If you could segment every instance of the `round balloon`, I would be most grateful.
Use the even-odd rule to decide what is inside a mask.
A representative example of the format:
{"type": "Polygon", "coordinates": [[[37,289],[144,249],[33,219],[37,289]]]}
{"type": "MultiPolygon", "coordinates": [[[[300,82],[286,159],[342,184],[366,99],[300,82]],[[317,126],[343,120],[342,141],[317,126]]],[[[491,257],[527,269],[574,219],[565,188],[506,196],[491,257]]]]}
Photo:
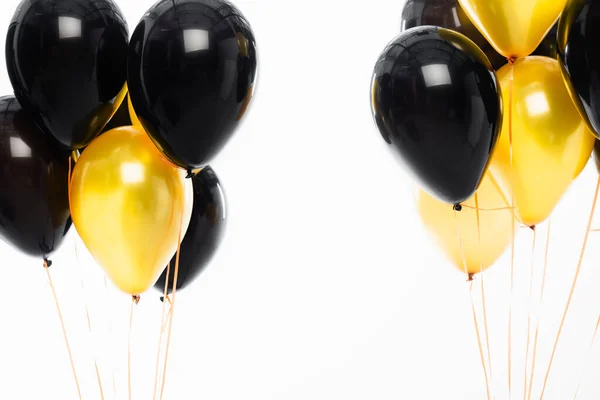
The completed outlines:
{"type": "Polygon", "coordinates": [[[415,27],[422,26],[437,26],[453,30],[462,33],[475,42],[478,47],[483,50],[495,69],[498,69],[507,63],[506,58],[498,53],[493,48],[468,18],[458,0],[408,0],[405,4],[402,12],[401,31],[415,27]]]}
{"type": "Polygon", "coordinates": [[[559,22],[558,44],[559,48],[559,58],[564,79],[572,98],[580,113],[590,128],[596,135],[600,135],[600,109],[598,105],[600,101],[600,53],[597,48],[600,38],[600,5],[597,1],[581,0],[571,0],[568,4],[559,22]]]}
{"type": "Polygon", "coordinates": [[[447,29],[432,27],[419,27],[406,30],[387,46],[376,63],[372,83],[372,111],[381,135],[391,151],[401,162],[406,164],[427,192],[448,203],[460,203],[474,194],[486,169],[498,136],[501,119],[501,101],[494,71],[486,56],[473,42],[463,35],[447,29]]]}
{"type": "Polygon", "coordinates": [[[519,225],[514,220],[514,213],[510,206],[510,198],[505,195],[495,177],[488,170],[479,188],[473,197],[464,202],[461,212],[456,212],[446,204],[432,197],[423,191],[419,191],[418,198],[418,209],[421,220],[445,254],[459,270],[471,275],[482,272],[491,267],[510,245],[519,225]],[[476,208],[480,208],[479,217],[476,208]]]}
{"type": "Polygon", "coordinates": [[[226,144],[242,120],[253,93],[257,66],[256,47],[253,33],[249,24],[239,11],[228,2],[221,0],[161,0],[143,17],[132,36],[128,62],[128,81],[132,103],[140,122],[159,148],[174,163],[189,170],[207,165],[226,144]]]}
{"type": "MultiPolygon", "coordinates": [[[[227,208],[225,194],[216,173],[209,165],[192,178],[193,188],[193,203],[191,219],[186,233],[181,245],[178,269],[177,290],[185,288],[192,283],[207,266],[221,243],[226,228],[227,208]]],[[[154,286],[163,293],[167,279],[167,272],[169,272],[168,293],[172,291],[174,280],[174,270],[176,263],[176,254],[170,261],[169,271],[165,270],[154,286]]]]}
{"type": "Polygon", "coordinates": [[[109,278],[124,292],[135,295],[142,293],[154,284],[165,266],[178,247],[178,238],[184,237],[192,206],[188,199],[184,171],[175,167],[162,156],[142,129],[130,126],[118,128],[105,133],[92,142],[80,156],[73,173],[71,188],[71,211],[76,229],[90,252],[105,270],[109,278]]]}
{"type": "MultiPolygon", "coordinates": [[[[532,57],[517,60],[514,66],[512,127],[509,119],[509,111],[505,110],[501,136],[491,166],[504,188],[508,191],[513,190],[517,218],[528,226],[535,226],[548,218],[566,190],[584,168],[590,157],[594,143],[594,138],[579,115],[568,94],[561,77],[560,68],[556,60],[545,57],[532,57]],[[510,133],[512,128],[512,168],[510,133]]],[[[509,107],[511,73],[510,66],[505,66],[497,73],[502,87],[505,104],[509,107]]]]}
{"type": "Polygon", "coordinates": [[[21,107],[18,101],[12,96],[0,97],[0,237],[26,254],[38,257],[46,257],[60,246],[71,225],[68,196],[68,188],[69,152],[59,146],[42,132],[33,121],[33,116],[21,107]]]}
{"type": "Polygon", "coordinates": [[[22,0],[9,26],[6,43],[6,59],[8,71],[16,96],[22,105],[33,113],[38,124],[65,146],[72,149],[83,148],[100,133],[117,109],[125,96],[126,69],[129,36],[127,26],[121,13],[112,0],[22,0]]]}
{"type": "Polygon", "coordinates": [[[459,0],[470,19],[494,48],[501,54],[507,58],[514,59],[530,55],[539,45],[558,19],[568,0],[459,0]]]}

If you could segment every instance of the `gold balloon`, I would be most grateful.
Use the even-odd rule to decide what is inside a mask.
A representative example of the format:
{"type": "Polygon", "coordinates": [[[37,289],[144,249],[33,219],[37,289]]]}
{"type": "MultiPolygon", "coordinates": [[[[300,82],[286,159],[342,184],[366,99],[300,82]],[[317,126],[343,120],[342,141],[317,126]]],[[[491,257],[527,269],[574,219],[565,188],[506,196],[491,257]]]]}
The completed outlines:
{"type": "Polygon", "coordinates": [[[557,20],[564,8],[567,0],[458,0],[473,23],[499,53],[508,58],[518,58],[530,55],[542,41],[557,20]]]}
{"type": "Polygon", "coordinates": [[[488,171],[485,175],[475,195],[463,203],[463,209],[459,212],[455,212],[451,206],[434,198],[420,189],[418,195],[418,210],[422,221],[446,255],[459,270],[471,275],[484,271],[493,265],[509,246],[518,226],[514,219],[512,210],[509,203],[510,199],[506,197],[495,177],[488,171]],[[477,222],[477,212],[474,208],[479,208],[479,226],[477,222]],[[460,231],[460,241],[458,235],[460,231]]]}
{"type": "Polygon", "coordinates": [[[528,226],[534,226],[544,221],[551,213],[571,183],[581,172],[589,160],[594,143],[594,137],[580,116],[570,98],[561,76],[560,68],[556,60],[543,57],[530,57],[516,61],[514,67],[513,101],[512,108],[512,147],[513,155],[512,175],[510,160],[510,65],[503,67],[498,72],[505,107],[502,130],[490,167],[506,190],[513,189],[517,218],[528,226]]]}
{"type": "Polygon", "coordinates": [[[131,121],[133,126],[142,127],[142,125],[138,118],[131,101],[130,95],[128,93],[127,97],[128,105],[128,109],[131,121]]]}
{"type": "Polygon", "coordinates": [[[105,270],[109,278],[123,291],[130,294],[140,294],[153,285],[177,249],[179,235],[184,236],[191,213],[191,183],[186,182],[184,171],[175,167],[163,157],[143,130],[130,126],[110,130],[93,141],[82,153],[73,172],[70,196],[71,212],[75,227],[89,251],[105,270]]]}

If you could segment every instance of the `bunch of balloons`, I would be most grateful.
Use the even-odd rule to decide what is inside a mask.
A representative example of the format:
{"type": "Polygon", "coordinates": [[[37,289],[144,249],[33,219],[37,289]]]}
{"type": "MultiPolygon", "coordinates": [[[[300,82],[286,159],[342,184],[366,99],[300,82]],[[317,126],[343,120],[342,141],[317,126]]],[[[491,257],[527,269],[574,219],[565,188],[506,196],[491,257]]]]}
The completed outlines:
{"type": "Polygon", "coordinates": [[[225,231],[226,200],[217,175],[208,165],[234,134],[246,112],[254,89],[257,66],[256,44],[250,25],[238,9],[225,0],[159,0],[141,19],[131,38],[123,15],[113,0],[23,0],[12,18],[6,41],[6,63],[15,95],[0,98],[0,236],[25,253],[46,260],[58,248],[73,222],[85,245],[118,288],[135,296],[155,285],[162,291],[167,282],[173,289],[187,286],[209,262],[225,231]],[[177,251],[179,277],[167,268],[177,251]]]}
{"type": "Polygon", "coordinates": [[[374,68],[371,103],[375,122],[390,151],[406,166],[422,187],[418,199],[418,208],[422,221],[455,265],[470,276],[488,269],[510,245],[520,224],[534,228],[548,218],[566,190],[586,166],[600,130],[600,49],[595,45],[600,36],[600,1],[590,0],[407,0],[402,15],[402,32],[384,50],[374,68]]]}

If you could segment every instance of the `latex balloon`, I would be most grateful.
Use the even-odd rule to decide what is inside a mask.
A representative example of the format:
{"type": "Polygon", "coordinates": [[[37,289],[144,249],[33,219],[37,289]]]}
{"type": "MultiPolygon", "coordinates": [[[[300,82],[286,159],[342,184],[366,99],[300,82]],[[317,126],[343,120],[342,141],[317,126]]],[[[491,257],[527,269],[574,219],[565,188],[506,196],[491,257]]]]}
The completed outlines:
{"type": "Polygon", "coordinates": [[[143,130],[131,126],[118,128],[105,133],[92,142],[85,150],[79,159],[73,173],[71,191],[71,211],[76,229],[90,252],[104,269],[111,280],[124,292],[138,295],[154,284],[177,247],[181,228],[181,237],[185,236],[186,194],[185,173],[164,159],[143,130]]]}
{"type": "Polygon", "coordinates": [[[540,44],[532,54],[532,55],[537,56],[543,56],[552,58],[556,59],[558,56],[558,22],[553,25],[553,26],[546,36],[540,44]]]}
{"type": "MultiPolygon", "coordinates": [[[[199,174],[192,178],[194,195],[194,201],[191,220],[188,229],[181,245],[179,264],[178,268],[177,291],[190,285],[208,265],[219,246],[226,228],[227,209],[226,200],[222,187],[217,176],[210,166],[203,169],[199,174]]],[[[172,291],[174,280],[174,270],[176,263],[176,256],[174,255],[170,262],[168,289],[168,294],[172,291]]],[[[166,268],[155,285],[156,289],[163,293],[167,277],[166,268]]]]}
{"type": "Polygon", "coordinates": [[[600,5],[597,1],[579,0],[570,0],[560,20],[558,38],[559,56],[564,80],[567,85],[570,94],[580,113],[590,128],[596,135],[600,134],[600,55],[597,46],[600,40],[600,5]]]}
{"type": "Polygon", "coordinates": [[[372,109],[375,121],[383,138],[391,152],[408,167],[427,191],[439,199],[449,203],[459,203],[471,197],[477,188],[486,169],[498,135],[501,121],[501,102],[494,72],[484,53],[471,41],[463,35],[446,29],[433,27],[418,27],[405,31],[389,44],[376,63],[372,83],[372,109]]]}
{"type": "MultiPolygon", "coordinates": [[[[514,190],[514,196],[517,218],[525,224],[531,226],[539,224],[549,216],[566,190],[583,169],[590,157],[594,142],[594,138],[579,115],[568,94],[561,77],[560,68],[556,60],[544,57],[530,57],[516,61],[514,68],[514,88],[512,110],[512,149],[513,155],[511,175],[510,148],[510,135],[509,110],[505,111],[501,136],[491,167],[505,188],[514,190]]],[[[510,66],[505,66],[497,74],[501,84],[505,103],[509,108],[510,84],[510,66]]]]}
{"type": "Polygon", "coordinates": [[[565,6],[567,0],[459,0],[470,19],[489,42],[499,53],[507,58],[518,58],[528,56],[537,48],[559,17],[565,6]]]}
{"type": "Polygon", "coordinates": [[[36,122],[61,143],[71,149],[83,148],[98,135],[116,111],[125,96],[126,68],[129,36],[127,26],[121,12],[112,0],[22,0],[10,24],[6,42],[6,57],[8,72],[17,98],[25,108],[32,111],[36,117],[36,122]]]}
{"type": "Polygon", "coordinates": [[[245,113],[253,93],[257,66],[255,40],[250,25],[240,12],[227,1],[219,0],[161,0],[143,17],[132,36],[128,62],[128,80],[132,104],[142,125],[160,149],[174,163],[189,170],[207,165],[223,147],[235,131],[245,113]]]}
{"type": "Polygon", "coordinates": [[[506,57],[498,54],[468,18],[458,0],[408,0],[404,6],[402,14],[401,31],[415,27],[422,26],[437,26],[453,30],[462,33],[470,39],[474,41],[477,46],[482,49],[494,67],[494,69],[498,69],[507,63],[506,57]]]}
{"type": "Polygon", "coordinates": [[[130,96],[128,94],[127,99],[128,113],[130,117],[132,125],[135,126],[139,127],[143,129],[143,127],[137,116],[137,115],[132,105],[130,96]]]}
{"type": "Polygon", "coordinates": [[[419,191],[418,198],[418,209],[421,220],[445,254],[459,270],[472,275],[482,272],[491,267],[510,245],[519,225],[514,220],[514,215],[510,205],[510,198],[506,197],[495,177],[488,171],[475,195],[463,203],[463,207],[460,212],[456,212],[446,204],[432,197],[423,191],[419,191]],[[479,224],[475,208],[479,208],[479,224]]]}
{"type": "Polygon", "coordinates": [[[129,112],[128,105],[127,101],[123,101],[120,106],[116,112],[107,124],[102,131],[102,133],[109,131],[116,128],[125,126],[129,126],[133,125],[129,112]]]}
{"type": "Polygon", "coordinates": [[[23,109],[15,98],[11,96],[0,97],[0,237],[28,255],[39,257],[47,257],[60,246],[71,225],[68,197],[68,184],[69,152],[61,148],[47,137],[34,123],[32,115],[23,109]]]}

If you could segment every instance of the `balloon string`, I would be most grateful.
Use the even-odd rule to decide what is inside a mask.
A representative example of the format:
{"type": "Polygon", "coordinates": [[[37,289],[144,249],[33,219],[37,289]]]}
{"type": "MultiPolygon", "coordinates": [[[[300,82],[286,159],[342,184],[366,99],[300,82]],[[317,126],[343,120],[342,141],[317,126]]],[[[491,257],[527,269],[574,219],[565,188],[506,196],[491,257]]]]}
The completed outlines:
{"type": "MultiPolygon", "coordinates": [[[[484,328],[485,339],[487,350],[488,363],[489,371],[489,378],[492,383],[492,394],[493,392],[493,372],[491,356],[491,347],[489,338],[489,334],[486,303],[485,296],[485,289],[483,271],[483,264],[481,256],[480,259],[480,266],[481,288],[481,297],[483,314],[484,328]]],[[[481,252],[481,233],[480,210],[479,206],[478,193],[476,192],[474,196],[476,211],[477,228],[478,236],[478,245],[481,252]]]]}
{"type": "MultiPolygon", "coordinates": [[[[513,211],[511,242],[511,256],[510,279],[509,317],[508,322],[508,388],[509,400],[511,399],[512,385],[512,314],[513,306],[514,284],[514,270],[515,248],[515,216],[513,211]]],[[[510,76],[508,113],[509,121],[509,147],[510,167],[511,187],[514,188],[513,158],[513,134],[512,130],[513,108],[514,76],[514,65],[513,61],[509,59],[510,76]]],[[[511,209],[515,207],[514,189],[511,192],[511,209]]]]}
{"type": "Polygon", "coordinates": [[[537,232],[534,226],[533,229],[533,238],[532,242],[531,263],[530,281],[529,294],[529,305],[527,321],[527,331],[526,348],[526,352],[524,374],[524,400],[527,400],[528,386],[528,376],[527,372],[529,361],[531,329],[531,314],[533,291],[534,272],[535,258],[535,252],[537,232]]]}
{"type": "Polygon", "coordinates": [[[174,314],[175,304],[175,298],[177,289],[177,285],[179,270],[180,253],[181,247],[181,242],[183,219],[183,206],[181,212],[177,244],[177,248],[175,264],[174,279],[172,289],[172,297],[170,311],[169,321],[164,364],[163,369],[163,373],[160,396],[160,400],[164,399],[163,398],[164,391],[166,380],[166,376],[169,352],[174,314]]]}
{"type": "MultiPolygon", "coordinates": [[[[600,327],[600,314],[599,314],[595,328],[592,338],[590,348],[588,354],[588,358],[591,354],[594,346],[598,331],[600,327]]],[[[576,391],[574,396],[574,400],[577,398],[584,375],[585,377],[585,372],[586,368],[584,368],[582,372],[578,382],[576,391]]],[[[586,361],[583,366],[589,362],[587,358],[586,361]]]]}
{"type": "Polygon", "coordinates": [[[478,346],[480,352],[480,356],[486,384],[487,399],[491,400],[490,390],[488,378],[487,369],[485,363],[485,358],[481,340],[479,327],[476,315],[474,302],[472,293],[473,285],[473,274],[469,273],[468,270],[462,240],[460,229],[458,222],[457,210],[455,206],[454,211],[457,233],[459,242],[459,246],[462,258],[463,264],[464,269],[467,274],[469,283],[470,285],[469,289],[469,293],[475,327],[478,346]]]}
{"type": "Polygon", "coordinates": [[[532,360],[532,364],[529,382],[529,389],[527,399],[530,400],[532,391],[533,384],[533,380],[535,372],[537,352],[537,348],[539,333],[540,318],[541,308],[543,302],[543,298],[545,289],[547,270],[547,262],[548,258],[549,248],[551,229],[551,219],[549,219],[548,226],[546,241],[546,245],[545,249],[543,270],[542,277],[542,283],[539,301],[539,309],[536,321],[536,325],[534,337],[533,351],[532,360]]]}
{"type": "Polygon", "coordinates": [[[555,354],[562,331],[566,317],[568,313],[570,306],[578,280],[581,269],[582,262],[585,254],[586,247],[598,197],[600,186],[600,177],[599,175],[596,187],[592,206],[587,226],[585,233],[582,247],[572,285],[566,305],[563,314],[556,337],[548,366],[544,380],[540,400],[543,398],[552,366],[555,354]]]}
{"type": "Polygon", "coordinates": [[[133,326],[134,310],[134,306],[138,303],[140,299],[139,295],[133,295],[132,298],[130,309],[129,331],[128,338],[128,351],[127,349],[128,357],[128,390],[129,400],[133,399],[132,398],[131,372],[131,343],[133,326]]]}
{"type": "Polygon", "coordinates": [[[59,318],[61,325],[64,338],[67,349],[70,362],[78,393],[80,400],[82,399],[80,387],[70,346],[67,333],[62,314],[53,282],[49,271],[49,267],[48,263],[45,258],[43,264],[47,274],[48,279],[53,295],[59,318]]]}
{"type": "Polygon", "coordinates": [[[471,304],[473,318],[476,332],[477,341],[479,349],[482,366],[485,378],[487,395],[487,399],[491,400],[490,388],[489,384],[487,371],[485,363],[485,358],[481,338],[475,307],[474,302],[472,291],[473,287],[473,280],[468,284],[470,285],[469,292],[471,304]]]}
{"type": "Polygon", "coordinates": [[[462,204],[461,203],[461,207],[474,210],[481,211],[497,211],[508,210],[512,210],[515,208],[513,207],[508,207],[494,208],[488,209],[484,208],[480,208],[476,206],[474,207],[462,204]]]}
{"type": "MultiPolygon", "coordinates": [[[[83,273],[80,272],[81,286],[84,293],[84,307],[88,328],[88,332],[93,340],[92,331],[92,327],[90,314],[87,299],[85,295],[85,287],[83,273]]],[[[102,384],[97,361],[96,355],[94,355],[93,360],[96,372],[97,380],[99,387],[100,395],[102,400],[104,400],[104,394],[102,384]]],[[[77,242],[74,242],[74,249],[77,263],[79,266],[79,257],[77,245],[77,242]]]]}
{"type": "Polygon", "coordinates": [[[154,390],[153,399],[155,400],[157,395],[158,386],[159,368],[160,360],[160,356],[165,327],[165,317],[166,305],[168,297],[168,288],[170,275],[171,263],[169,262],[167,266],[166,272],[165,285],[163,293],[163,303],[161,316],[160,331],[159,341],[157,354],[156,361],[155,373],[154,390]]]}

